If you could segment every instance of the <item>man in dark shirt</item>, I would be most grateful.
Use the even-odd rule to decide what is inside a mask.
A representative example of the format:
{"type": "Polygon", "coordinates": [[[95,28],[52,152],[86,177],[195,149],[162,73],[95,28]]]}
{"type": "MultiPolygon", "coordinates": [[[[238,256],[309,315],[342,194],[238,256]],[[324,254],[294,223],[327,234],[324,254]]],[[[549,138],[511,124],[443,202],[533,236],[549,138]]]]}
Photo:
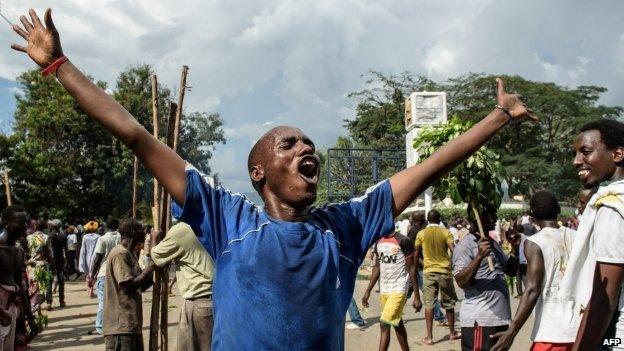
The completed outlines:
{"type": "MultiPolygon", "coordinates": [[[[57,280],[59,296],[59,304],[61,308],[65,307],[64,294],[64,269],[66,261],[67,251],[67,239],[65,235],[61,230],[61,224],[60,220],[56,219],[49,222],[50,234],[49,238],[53,257],[53,266],[52,268],[57,280]]],[[[50,291],[50,298],[52,295],[50,291]]],[[[49,289],[51,289],[50,285],[49,289]]]]}

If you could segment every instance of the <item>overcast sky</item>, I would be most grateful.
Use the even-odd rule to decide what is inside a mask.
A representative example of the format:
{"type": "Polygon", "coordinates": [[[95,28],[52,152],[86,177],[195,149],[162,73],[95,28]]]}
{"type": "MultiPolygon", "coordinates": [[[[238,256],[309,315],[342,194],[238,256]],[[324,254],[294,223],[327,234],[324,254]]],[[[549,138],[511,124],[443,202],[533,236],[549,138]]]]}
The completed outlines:
{"type": "MultiPolygon", "coordinates": [[[[345,0],[251,1],[118,0],[18,1],[0,1],[2,12],[14,21],[30,7],[40,10],[53,5],[53,14],[66,54],[77,66],[97,78],[112,84],[120,71],[134,64],[148,63],[154,66],[161,82],[172,87],[177,85],[182,64],[190,65],[189,85],[193,87],[185,102],[185,109],[220,113],[224,117],[228,143],[217,148],[212,164],[226,186],[236,191],[251,192],[245,165],[250,146],[266,130],[280,124],[300,126],[321,148],[332,145],[337,136],[344,133],[342,120],[353,116],[354,103],[345,97],[348,93],[362,88],[365,80],[361,75],[371,69],[393,74],[407,70],[439,80],[470,72],[517,74],[532,80],[550,81],[569,86],[592,84],[606,86],[609,90],[602,103],[624,105],[624,1],[473,1],[459,0],[413,1],[349,1],[345,0]]],[[[11,83],[20,72],[34,66],[26,57],[11,50],[8,45],[21,39],[0,22],[0,130],[8,131],[14,88],[11,83]]]]}

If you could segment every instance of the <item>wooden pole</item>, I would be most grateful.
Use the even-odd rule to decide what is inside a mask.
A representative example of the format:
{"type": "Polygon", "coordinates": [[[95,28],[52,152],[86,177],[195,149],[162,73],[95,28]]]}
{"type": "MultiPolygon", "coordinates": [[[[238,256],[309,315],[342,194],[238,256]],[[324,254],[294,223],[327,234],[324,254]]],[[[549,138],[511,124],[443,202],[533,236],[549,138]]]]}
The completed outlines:
{"type": "Polygon", "coordinates": [[[138,177],[138,166],[139,168],[138,161],[138,157],[134,155],[133,174],[133,185],[132,206],[132,218],[136,220],[137,214],[137,205],[138,177]]]}
{"type": "MultiPolygon", "coordinates": [[[[476,207],[476,204],[472,201],[471,205],[473,212],[475,216],[480,233],[481,238],[483,239],[487,239],[481,221],[480,216],[476,207]]],[[[494,266],[493,261],[491,256],[488,256],[487,259],[490,272],[494,270],[494,266]]]]}
{"type": "MultiPolygon", "coordinates": [[[[149,351],[158,351],[159,331],[160,294],[161,280],[162,280],[160,270],[157,269],[154,273],[154,282],[152,290],[152,302],[150,320],[149,351]]],[[[158,102],[157,79],[157,75],[152,75],[151,78],[152,102],[152,111],[153,133],[154,137],[158,139],[159,135],[158,122],[158,102]]],[[[153,183],[154,190],[153,199],[153,210],[152,208],[154,230],[158,230],[160,227],[161,201],[160,185],[156,178],[154,178],[153,183]]]]}
{"type": "Polygon", "coordinates": [[[4,173],[4,179],[5,189],[7,200],[7,206],[11,206],[12,204],[12,199],[10,186],[9,181],[9,170],[5,170],[4,173]]]}
{"type": "MultiPolygon", "coordinates": [[[[183,109],[183,103],[185,94],[188,70],[188,66],[184,65],[182,69],[177,107],[173,102],[171,105],[171,112],[175,110],[175,114],[171,113],[169,119],[167,135],[167,144],[176,152],[178,151],[180,127],[181,123],[181,117],[183,109]]],[[[161,308],[161,324],[160,328],[161,342],[161,351],[168,351],[168,305],[169,283],[169,272],[168,268],[163,268],[162,273],[161,308]]],[[[166,208],[162,211],[165,216],[166,226],[166,230],[169,230],[171,221],[171,195],[167,193],[166,202],[166,208]]]]}

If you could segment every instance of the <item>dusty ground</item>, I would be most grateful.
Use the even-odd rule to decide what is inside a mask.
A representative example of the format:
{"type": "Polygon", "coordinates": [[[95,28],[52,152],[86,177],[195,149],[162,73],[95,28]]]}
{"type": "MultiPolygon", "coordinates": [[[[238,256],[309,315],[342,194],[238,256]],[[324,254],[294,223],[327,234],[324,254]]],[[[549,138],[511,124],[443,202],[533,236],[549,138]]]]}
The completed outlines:
{"type": "MultiPolygon", "coordinates": [[[[66,297],[67,307],[47,312],[49,317],[49,326],[31,343],[31,350],[36,351],[60,350],[91,351],[104,349],[103,337],[94,335],[87,335],[87,331],[92,330],[97,306],[97,299],[88,298],[85,291],[85,282],[66,282],[66,297]]],[[[424,346],[420,343],[420,339],[425,333],[425,326],[423,313],[416,314],[413,309],[406,307],[404,316],[410,344],[412,350],[461,350],[459,341],[450,342],[446,339],[448,329],[434,326],[434,346],[424,346]]],[[[363,330],[349,330],[345,332],[346,345],[345,349],[349,351],[364,350],[376,350],[379,336],[378,319],[379,313],[378,294],[372,293],[370,298],[371,306],[367,312],[362,312],[369,326],[363,330]]],[[[169,310],[169,350],[175,351],[176,328],[179,315],[178,309],[181,305],[181,300],[175,287],[176,296],[170,297],[169,310]]],[[[518,336],[512,350],[528,350],[530,346],[530,331],[533,321],[531,317],[518,336]]],[[[144,324],[143,335],[147,346],[148,328],[151,298],[151,290],[143,294],[144,324]]],[[[356,286],[356,300],[359,304],[367,283],[363,280],[358,280],[356,286]]],[[[399,350],[396,338],[392,334],[390,350],[399,350]]],[[[512,299],[512,312],[516,309],[518,300],[512,299]]],[[[57,306],[57,300],[53,306],[57,306]]]]}

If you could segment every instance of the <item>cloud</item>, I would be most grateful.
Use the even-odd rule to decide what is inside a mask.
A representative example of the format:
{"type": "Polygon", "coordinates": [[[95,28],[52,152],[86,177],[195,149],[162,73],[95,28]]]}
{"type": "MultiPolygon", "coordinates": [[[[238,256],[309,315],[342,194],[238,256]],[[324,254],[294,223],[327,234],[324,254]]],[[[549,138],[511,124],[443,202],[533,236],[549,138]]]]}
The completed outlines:
{"type": "MultiPolygon", "coordinates": [[[[386,0],[260,0],[256,1],[146,0],[54,1],[54,16],[67,54],[81,69],[113,86],[119,71],[132,65],[145,62],[153,65],[160,82],[172,87],[178,84],[181,65],[190,65],[189,85],[193,87],[185,99],[186,109],[221,112],[229,142],[225,148],[217,148],[213,169],[221,174],[224,184],[237,191],[252,192],[246,173],[246,156],[253,142],[272,126],[283,124],[299,126],[322,147],[331,145],[338,135],[344,134],[343,119],[354,116],[354,102],[345,98],[348,93],[360,89],[365,81],[361,74],[373,69],[392,74],[406,70],[440,80],[470,72],[519,74],[529,79],[551,81],[565,85],[597,84],[611,89],[602,102],[621,105],[624,100],[624,33],[618,30],[624,22],[624,2],[608,0],[598,5],[581,1],[540,1],[386,0]]],[[[12,80],[22,71],[33,66],[23,55],[11,51],[8,46],[19,39],[5,27],[0,28],[0,76],[12,80]]],[[[30,6],[42,10],[50,1],[35,0],[3,2],[3,12],[14,20],[30,6]]]]}

